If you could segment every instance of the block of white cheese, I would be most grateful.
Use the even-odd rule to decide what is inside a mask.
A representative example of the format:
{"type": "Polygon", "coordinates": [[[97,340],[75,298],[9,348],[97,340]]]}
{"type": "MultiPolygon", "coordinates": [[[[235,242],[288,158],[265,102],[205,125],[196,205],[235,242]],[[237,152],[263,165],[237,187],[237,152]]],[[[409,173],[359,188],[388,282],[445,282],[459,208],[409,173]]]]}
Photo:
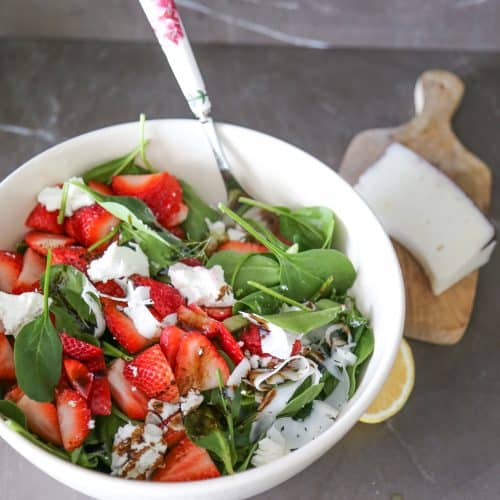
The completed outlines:
{"type": "Polygon", "coordinates": [[[394,143],[389,146],[381,158],[366,170],[360,177],[355,189],[364,199],[374,212],[388,233],[407,248],[419,261],[429,278],[433,292],[438,295],[487,262],[495,245],[493,227],[484,215],[456,184],[440,171],[414,152],[400,144],[394,143]]]}

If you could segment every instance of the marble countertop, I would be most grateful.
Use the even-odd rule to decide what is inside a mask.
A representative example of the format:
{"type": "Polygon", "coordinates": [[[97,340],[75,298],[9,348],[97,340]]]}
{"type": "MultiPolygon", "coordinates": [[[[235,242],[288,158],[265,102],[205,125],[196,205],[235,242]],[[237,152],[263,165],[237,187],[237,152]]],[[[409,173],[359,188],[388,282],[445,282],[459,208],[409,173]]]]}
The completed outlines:
{"type": "MultiPolygon", "coordinates": [[[[302,147],[336,169],[350,138],[361,129],[400,124],[411,116],[413,85],[422,70],[439,67],[456,71],[468,85],[465,98],[454,124],[462,142],[491,166],[495,180],[491,216],[498,230],[500,223],[500,142],[498,136],[500,117],[500,53],[387,51],[371,50],[311,50],[294,48],[205,46],[196,48],[218,119],[258,129],[302,147]]],[[[498,450],[498,418],[500,407],[498,309],[500,258],[498,250],[481,274],[475,309],[468,332],[458,346],[441,347],[412,342],[417,368],[415,391],[403,412],[382,425],[356,425],[340,443],[315,464],[290,481],[258,497],[263,500],[336,499],[491,499],[500,497],[500,454],[498,450]]],[[[135,120],[142,110],[150,117],[189,117],[189,113],[158,48],[152,44],[96,42],[20,41],[3,39],[0,50],[0,177],[4,177],[27,159],[63,139],[110,124],[135,120]]],[[[51,480],[0,441],[0,479],[2,500],[83,500],[87,498],[51,480]]]]}

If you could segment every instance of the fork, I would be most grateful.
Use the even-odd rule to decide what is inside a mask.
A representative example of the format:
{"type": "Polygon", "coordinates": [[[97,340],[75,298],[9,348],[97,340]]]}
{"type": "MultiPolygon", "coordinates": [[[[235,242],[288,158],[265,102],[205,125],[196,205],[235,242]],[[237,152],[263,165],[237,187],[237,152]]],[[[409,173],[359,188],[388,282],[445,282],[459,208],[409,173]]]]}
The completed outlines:
{"type": "Polygon", "coordinates": [[[142,7],[185,98],[194,116],[198,119],[207,138],[226,189],[228,206],[235,209],[238,204],[238,197],[245,192],[232,173],[231,168],[223,149],[213,120],[211,116],[211,103],[198,65],[195,58],[183,24],[174,0],[139,0],[142,7]]]}

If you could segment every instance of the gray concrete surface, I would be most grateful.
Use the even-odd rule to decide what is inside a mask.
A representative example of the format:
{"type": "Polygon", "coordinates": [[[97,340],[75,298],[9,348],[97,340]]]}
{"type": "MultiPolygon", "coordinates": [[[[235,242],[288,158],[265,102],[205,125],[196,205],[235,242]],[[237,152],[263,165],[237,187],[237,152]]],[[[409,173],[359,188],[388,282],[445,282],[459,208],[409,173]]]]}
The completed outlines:
{"type": "MultiPolygon", "coordinates": [[[[235,0],[176,0],[191,38],[197,42],[268,44],[290,44],[308,47],[358,47],[479,49],[483,50],[500,49],[500,31],[497,26],[500,19],[500,0],[235,0]]],[[[152,40],[152,33],[145,20],[137,0],[1,0],[0,5],[0,35],[62,37],[71,39],[86,38],[105,40],[152,40]]]]}
{"type": "MultiPolygon", "coordinates": [[[[500,456],[498,442],[498,416],[500,412],[499,325],[500,257],[498,250],[482,273],[471,326],[459,346],[441,347],[412,342],[417,369],[415,390],[405,410],[385,424],[373,426],[359,424],[322,459],[289,482],[259,497],[263,500],[341,499],[358,500],[393,499],[400,495],[406,500],[486,500],[500,498],[500,456]]],[[[500,142],[498,138],[500,119],[500,53],[335,50],[321,51],[281,48],[208,46],[196,48],[218,119],[255,128],[293,142],[336,168],[351,137],[361,129],[398,124],[411,116],[413,84],[424,69],[440,67],[455,71],[467,82],[466,98],[454,122],[461,140],[492,167],[494,179],[492,219],[500,229],[500,142]]],[[[134,120],[142,110],[150,117],[189,117],[188,111],[157,47],[151,44],[3,41],[0,45],[0,176],[5,176],[30,157],[63,139],[108,124],[134,120]]],[[[0,441],[0,499],[5,500],[82,500],[86,498],[51,480],[0,441]]]]}

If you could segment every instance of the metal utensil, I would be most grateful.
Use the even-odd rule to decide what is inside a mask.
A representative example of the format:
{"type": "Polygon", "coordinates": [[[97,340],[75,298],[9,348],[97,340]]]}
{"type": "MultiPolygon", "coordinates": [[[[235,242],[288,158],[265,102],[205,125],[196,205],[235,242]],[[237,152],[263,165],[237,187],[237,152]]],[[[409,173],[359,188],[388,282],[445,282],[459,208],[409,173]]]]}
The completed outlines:
{"type": "Polygon", "coordinates": [[[215,125],[211,116],[211,102],[206,90],[205,85],[180,16],[173,0],[139,0],[148,20],[167,59],[178,83],[191,110],[201,124],[209,143],[225,185],[227,191],[228,205],[234,207],[237,203],[238,198],[244,191],[232,173],[217,133],[215,125]]]}

